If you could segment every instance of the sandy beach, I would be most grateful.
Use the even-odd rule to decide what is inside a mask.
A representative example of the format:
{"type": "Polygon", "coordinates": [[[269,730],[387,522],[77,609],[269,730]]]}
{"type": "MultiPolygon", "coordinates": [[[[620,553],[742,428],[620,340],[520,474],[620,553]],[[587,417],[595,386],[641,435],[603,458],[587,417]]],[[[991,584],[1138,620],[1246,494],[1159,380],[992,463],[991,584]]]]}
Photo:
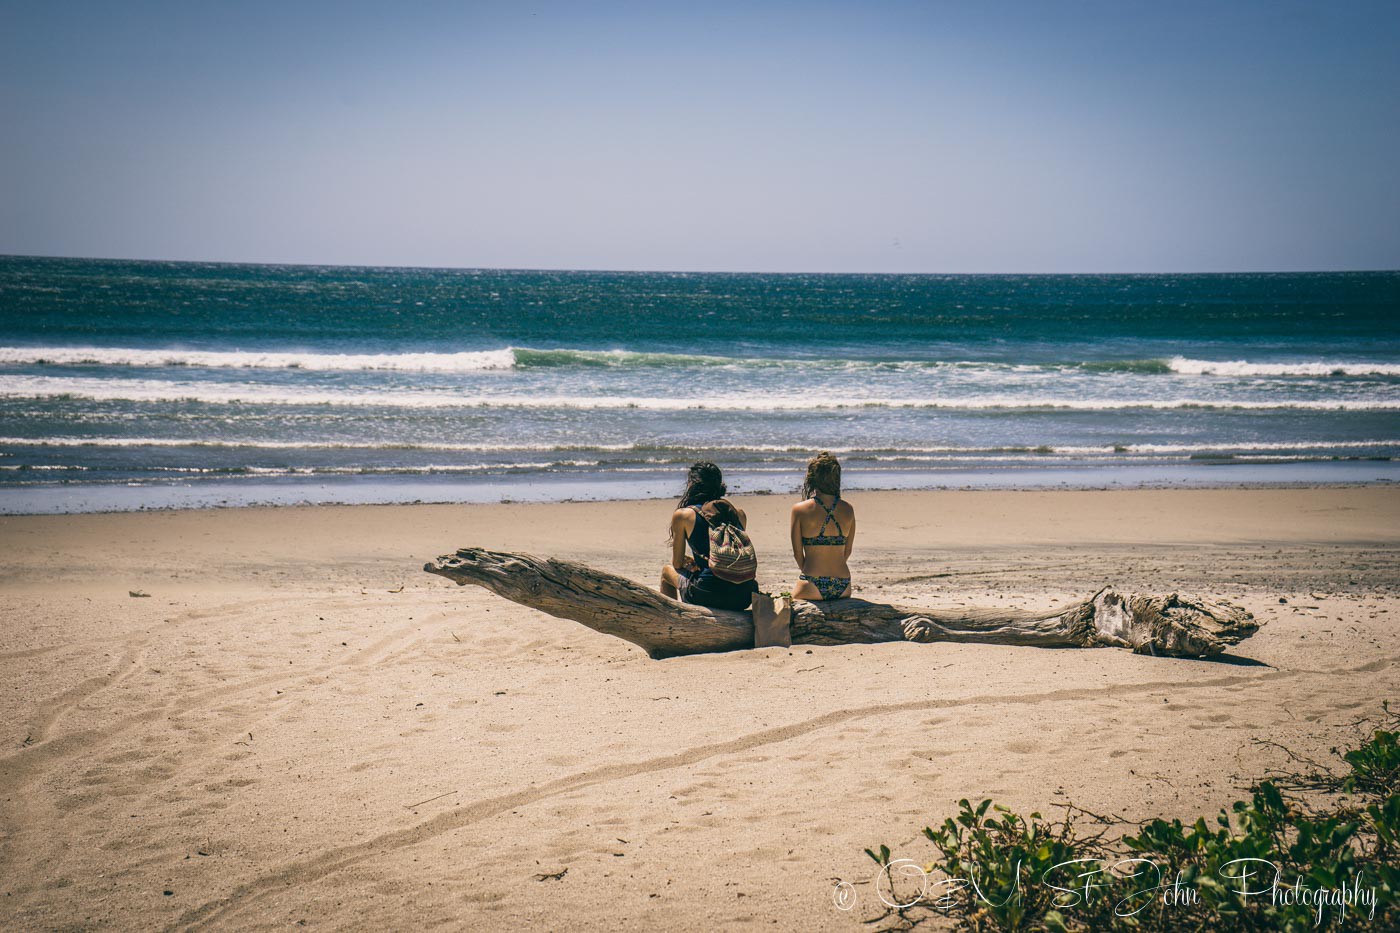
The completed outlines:
{"type": "MultiPolygon", "coordinates": [[[[578,559],[653,585],[663,556],[667,503],[279,508],[0,518],[0,929],[345,927],[352,928],[858,929],[878,911],[863,847],[881,844],[930,856],[918,831],[952,813],[963,796],[1051,814],[1060,801],[1133,818],[1212,815],[1280,757],[1262,738],[1323,758],[1350,722],[1397,695],[1400,489],[1374,486],[1283,489],[862,493],[854,570],[862,597],[910,604],[1051,606],[1111,583],[1128,590],[1207,593],[1245,605],[1265,626],[1222,661],[1167,660],[1118,651],[905,644],[764,650],[654,661],[632,645],[420,572],[424,561],[468,544],[578,559]],[[856,908],[837,911],[830,896],[837,879],[855,884],[856,908]]],[[[794,578],[785,538],[788,497],[745,497],[767,589],[788,589],[794,578]]]]}

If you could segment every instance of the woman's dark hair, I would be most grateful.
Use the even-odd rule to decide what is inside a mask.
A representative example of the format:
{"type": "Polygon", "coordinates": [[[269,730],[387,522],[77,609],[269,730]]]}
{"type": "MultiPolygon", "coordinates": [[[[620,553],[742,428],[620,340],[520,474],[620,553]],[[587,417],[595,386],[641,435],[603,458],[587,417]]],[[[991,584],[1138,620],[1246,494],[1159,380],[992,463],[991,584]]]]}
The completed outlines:
{"type": "Polygon", "coordinates": [[[822,451],[808,463],[802,490],[803,499],[811,498],[818,493],[839,497],[841,488],[841,468],[838,460],[830,452],[822,451]]]}
{"type": "MultiPolygon", "coordinates": [[[[679,501],[678,508],[684,508],[692,506],[701,506],[708,502],[721,498],[727,493],[727,488],[723,481],[720,468],[714,463],[702,461],[696,463],[690,468],[684,490],[679,501]]],[[[668,541],[674,541],[674,529],[668,536],[668,541]]]]}
{"type": "Polygon", "coordinates": [[[724,497],[727,491],[720,468],[714,463],[701,461],[696,463],[690,468],[685,487],[679,502],[679,508],[702,505],[707,502],[724,497]]]}

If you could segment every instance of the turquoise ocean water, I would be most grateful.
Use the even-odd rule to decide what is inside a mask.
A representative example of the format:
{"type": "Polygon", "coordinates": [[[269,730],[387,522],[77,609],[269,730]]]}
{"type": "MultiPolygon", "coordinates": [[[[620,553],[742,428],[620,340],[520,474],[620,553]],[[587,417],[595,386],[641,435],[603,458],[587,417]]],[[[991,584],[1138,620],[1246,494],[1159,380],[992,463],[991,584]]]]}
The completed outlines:
{"type": "Polygon", "coordinates": [[[830,448],[844,460],[848,488],[1392,481],[1400,471],[1400,273],[1044,276],[946,276],[610,273],[268,266],[0,257],[0,511],[20,512],[299,501],[489,501],[670,495],[693,459],[712,459],[724,466],[736,491],[790,491],[811,451],[830,448]]]}

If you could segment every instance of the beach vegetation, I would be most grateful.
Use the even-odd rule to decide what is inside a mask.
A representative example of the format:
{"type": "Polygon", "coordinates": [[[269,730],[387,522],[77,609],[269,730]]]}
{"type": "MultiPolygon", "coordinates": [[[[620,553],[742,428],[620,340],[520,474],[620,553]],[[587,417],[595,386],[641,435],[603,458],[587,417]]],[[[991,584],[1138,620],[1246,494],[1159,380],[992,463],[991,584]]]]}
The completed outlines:
{"type": "Polygon", "coordinates": [[[939,915],[949,916],[961,931],[1233,930],[1400,930],[1400,717],[1385,704],[1381,724],[1366,720],[1354,747],[1333,750],[1335,765],[1323,765],[1274,745],[1288,755],[1289,765],[1251,784],[1249,797],[1221,810],[1213,821],[1153,818],[1135,823],[1099,816],[1068,803],[1063,818],[1048,821],[1039,812],[1023,817],[991,801],[960,801],[958,813],[923,831],[936,855],[917,869],[883,845],[864,850],[880,867],[876,885],[884,913],[870,919],[873,929],[909,929],[939,915]]]}

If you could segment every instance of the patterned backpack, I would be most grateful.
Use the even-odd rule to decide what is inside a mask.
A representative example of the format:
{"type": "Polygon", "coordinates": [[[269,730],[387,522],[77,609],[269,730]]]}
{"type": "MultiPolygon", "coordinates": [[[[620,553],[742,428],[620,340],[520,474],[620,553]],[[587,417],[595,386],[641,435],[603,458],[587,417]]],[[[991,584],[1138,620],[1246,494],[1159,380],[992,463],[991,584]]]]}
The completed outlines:
{"type": "MultiPolygon", "coordinates": [[[[756,550],[745,530],[737,524],[721,518],[721,510],[716,508],[715,501],[706,504],[699,510],[709,526],[709,549],[708,566],[715,577],[733,583],[744,583],[752,580],[756,577],[757,561],[756,550]]],[[[732,506],[723,511],[732,515],[732,506]]]]}

